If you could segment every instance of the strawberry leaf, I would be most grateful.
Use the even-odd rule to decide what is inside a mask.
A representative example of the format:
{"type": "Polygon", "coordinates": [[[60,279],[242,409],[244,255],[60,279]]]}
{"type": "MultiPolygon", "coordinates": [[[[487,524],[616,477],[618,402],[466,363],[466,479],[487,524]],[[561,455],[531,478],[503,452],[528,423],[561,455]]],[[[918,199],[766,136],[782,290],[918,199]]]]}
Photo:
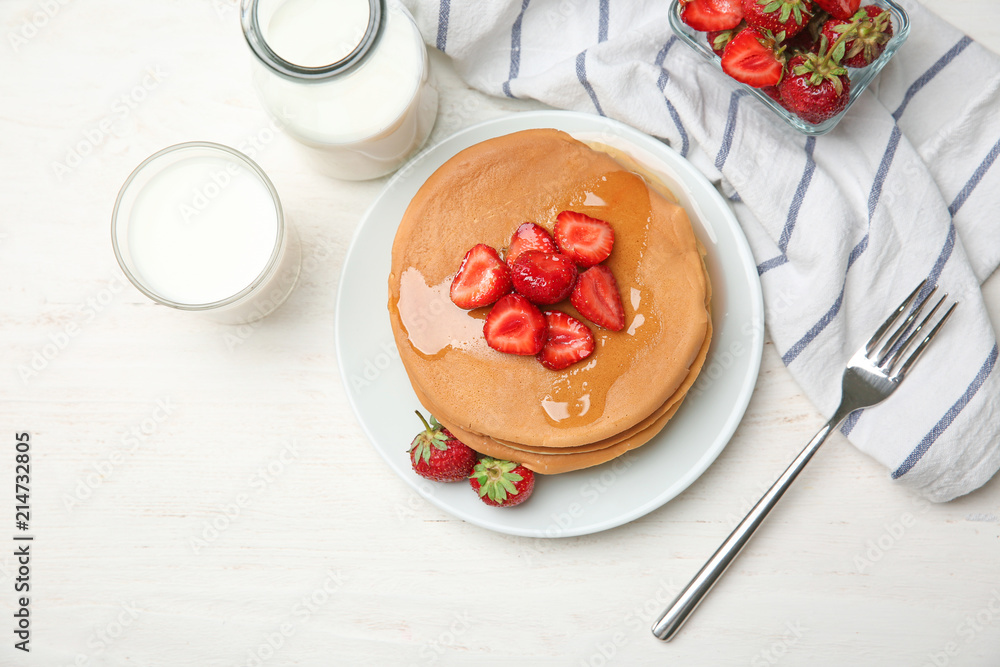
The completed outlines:
{"type": "Polygon", "coordinates": [[[846,48],[846,42],[840,39],[839,38],[837,44],[833,51],[831,57],[834,63],[839,64],[843,59],[845,54],[846,48]]]}

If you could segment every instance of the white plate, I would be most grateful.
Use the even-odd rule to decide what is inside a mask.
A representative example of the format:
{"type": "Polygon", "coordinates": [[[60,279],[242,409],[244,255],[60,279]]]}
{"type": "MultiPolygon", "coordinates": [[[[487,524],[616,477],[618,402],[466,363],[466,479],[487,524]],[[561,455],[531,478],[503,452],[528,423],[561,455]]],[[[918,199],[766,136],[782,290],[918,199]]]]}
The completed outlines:
{"type": "Polygon", "coordinates": [[[759,280],[749,246],[727,202],[701,173],[665,144],[625,125],[599,116],[570,112],[527,112],[489,121],[461,131],[417,156],[388,183],[358,226],[346,257],[337,298],[335,333],[338,362],[349,400],[368,438],[393,470],[427,501],[453,515],[477,525],[508,534],[536,537],[565,537],[593,533],[627,523],[665,504],[696,480],[727,444],[745,411],[757,377],[763,343],[763,307],[759,280]],[[413,411],[420,407],[396,353],[387,310],[387,286],[391,250],[396,228],[411,198],[430,175],[457,152],[487,139],[528,128],[558,128],[586,141],[595,140],[621,148],[661,174],[689,212],[695,231],[708,250],[707,262],[713,288],[712,311],[714,334],[709,355],[699,378],[676,415],[650,443],[616,460],[593,468],[554,476],[538,476],[532,499],[517,508],[492,508],[482,503],[466,483],[440,484],[421,479],[410,468],[407,447],[420,428],[413,411]]]}

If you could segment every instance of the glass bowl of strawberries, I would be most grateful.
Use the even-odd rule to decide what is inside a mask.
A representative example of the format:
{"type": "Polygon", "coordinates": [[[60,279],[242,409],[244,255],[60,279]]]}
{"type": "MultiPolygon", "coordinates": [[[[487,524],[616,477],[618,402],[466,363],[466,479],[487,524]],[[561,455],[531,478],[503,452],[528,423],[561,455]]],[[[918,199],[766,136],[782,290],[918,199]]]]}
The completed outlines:
{"type": "Polygon", "coordinates": [[[806,135],[817,136],[830,132],[907,38],[910,26],[907,12],[893,0],[672,0],[669,16],[671,27],[682,40],[712,62],[793,127],[806,135]]]}

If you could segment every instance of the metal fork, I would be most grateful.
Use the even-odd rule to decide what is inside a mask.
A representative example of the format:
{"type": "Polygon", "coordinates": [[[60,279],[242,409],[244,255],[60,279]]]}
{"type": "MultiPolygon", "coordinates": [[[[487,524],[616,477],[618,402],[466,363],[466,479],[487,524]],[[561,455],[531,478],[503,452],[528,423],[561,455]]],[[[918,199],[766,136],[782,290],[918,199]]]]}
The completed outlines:
{"type": "Polygon", "coordinates": [[[831,433],[854,411],[876,405],[891,395],[953,312],[958,303],[954,302],[905,359],[904,355],[925,329],[948,295],[944,295],[918,324],[913,326],[936,287],[918,300],[918,296],[927,284],[925,279],[900,305],[865,344],[851,357],[843,374],[841,403],[833,415],[764,495],[680,594],[652,626],[652,632],[659,639],[669,641],[675,634],[747,543],[775,505],[831,433]],[[893,332],[888,332],[917,299],[910,313],[893,332]]]}

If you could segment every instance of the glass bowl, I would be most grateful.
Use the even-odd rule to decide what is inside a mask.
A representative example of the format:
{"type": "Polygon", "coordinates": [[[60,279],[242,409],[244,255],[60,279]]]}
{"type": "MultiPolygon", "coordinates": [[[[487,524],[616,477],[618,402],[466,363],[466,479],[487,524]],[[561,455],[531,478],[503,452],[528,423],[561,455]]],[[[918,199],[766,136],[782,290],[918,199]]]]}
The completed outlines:
{"type": "MultiPolygon", "coordinates": [[[[851,81],[848,105],[841,113],[819,124],[811,124],[787,110],[759,89],[738,82],[730,78],[733,84],[743,88],[799,132],[813,137],[825,134],[832,130],[843,116],[889,61],[897,49],[905,42],[910,30],[910,22],[906,11],[893,0],[865,0],[864,5],[875,5],[890,11],[894,33],[880,57],[868,66],[858,69],[848,68],[848,75],[851,81]]],[[[669,15],[670,24],[675,33],[689,46],[709,60],[721,71],[721,59],[713,52],[708,43],[706,33],[694,30],[680,19],[680,0],[672,0],[669,15]]]]}

